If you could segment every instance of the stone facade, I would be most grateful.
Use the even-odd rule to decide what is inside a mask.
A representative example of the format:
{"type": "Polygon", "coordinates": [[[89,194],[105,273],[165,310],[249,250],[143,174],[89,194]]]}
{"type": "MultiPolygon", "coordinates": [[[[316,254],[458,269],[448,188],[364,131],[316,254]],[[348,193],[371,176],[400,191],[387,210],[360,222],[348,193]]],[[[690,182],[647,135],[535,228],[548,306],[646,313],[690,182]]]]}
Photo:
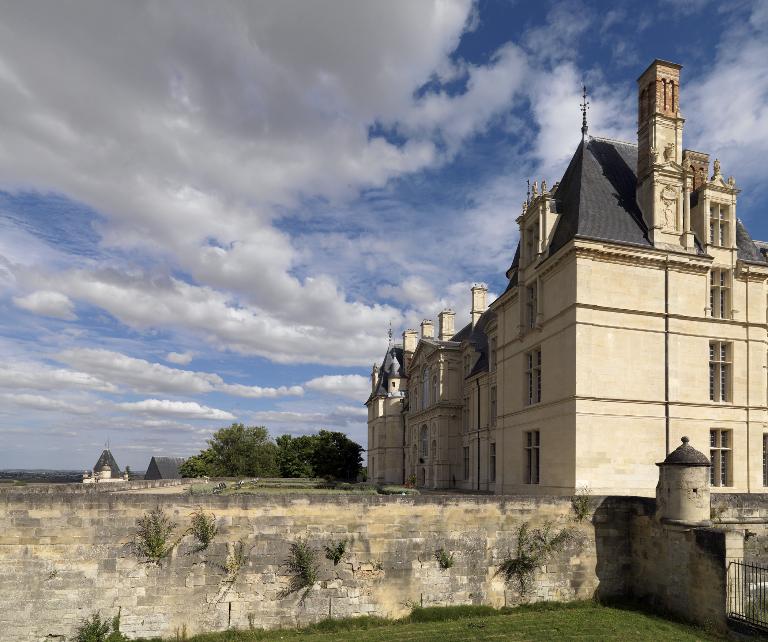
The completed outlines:
{"type": "Polygon", "coordinates": [[[753,241],[737,216],[738,187],[706,153],[683,149],[681,66],[657,60],[638,79],[638,142],[632,144],[585,136],[563,177],[551,187],[535,181],[516,223],[521,240],[507,275],[509,287],[486,308],[479,289],[472,292],[472,322],[451,337],[441,330],[436,338],[429,322],[417,343],[412,330],[401,347],[407,367],[400,374],[397,405],[375,383],[369,402],[369,427],[380,431],[374,442],[369,431],[369,455],[378,461],[373,479],[386,483],[412,478],[419,487],[477,489],[499,493],[568,494],[585,485],[600,494],[654,495],[656,467],[685,434],[696,444],[711,444],[713,492],[764,492],[768,478],[765,456],[768,433],[768,263],[765,243],[753,241]],[[382,460],[379,443],[387,444],[388,456],[382,460]]]}

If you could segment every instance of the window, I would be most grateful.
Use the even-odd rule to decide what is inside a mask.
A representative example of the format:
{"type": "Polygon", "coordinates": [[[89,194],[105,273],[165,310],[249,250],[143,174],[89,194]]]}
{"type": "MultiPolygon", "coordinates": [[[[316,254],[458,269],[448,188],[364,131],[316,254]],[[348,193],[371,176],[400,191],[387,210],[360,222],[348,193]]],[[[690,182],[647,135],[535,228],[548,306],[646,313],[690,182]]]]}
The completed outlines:
{"type": "Polygon", "coordinates": [[[711,203],[710,208],[709,233],[709,244],[717,246],[728,246],[729,242],[728,235],[728,227],[729,223],[728,210],[728,206],[715,203],[711,203]]]}
{"type": "Polygon", "coordinates": [[[538,222],[528,227],[524,234],[526,243],[525,244],[525,256],[527,264],[529,264],[536,260],[539,250],[539,235],[538,222]]]}
{"type": "Polygon", "coordinates": [[[768,433],[764,433],[763,436],[763,486],[768,486],[768,433]]]}
{"type": "Polygon", "coordinates": [[[537,319],[538,305],[538,283],[536,282],[526,288],[526,313],[525,323],[526,327],[530,329],[535,328],[537,319]]]}
{"type": "Polygon", "coordinates": [[[430,371],[428,367],[424,367],[422,374],[422,403],[421,408],[426,409],[429,404],[429,397],[430,375],[430,371]]]}
{"type": "Polygon", "coordinates": [[[432,404],[439,402],[439,395],[438,376],[433,374],[432,383],[432,404]]]}
{"type": "Polygon", "coordinates": [[[497,389],[495,385],[490,388],[490,426],[496,426],[497,410],[497,389]]]}
{"type": "Polygon", "coordinates": [[[717,318],[730,318],[729,299],[729,278],[728,270],[722,269],[712,269],[710,273],[710,316],[717,318]]]}
{"type": "Polygon", "coordinates": [[[426,425],[421,427],[420,436],[420,456],[425,459],[428,455],[428,429],[426,425]]]}
{"type": "Polygon", "coordinates": [[[465,446],[463,449],[463,466],[464,480],[469,480],[470,463],[469,446],[465,446]]]}
{"type": "Polygon", "coordinates": [[[489,479],[492,483],[496,481],[496,443],[490,443],[489,464],[489,479]]]}
{"type": "Polygon", "coordinates": [[[527,404],[529,405],[541,402],[542,364],[541,349],[538,348],[525,354],[526,364],[527,396],[527,404]]]}
{"type": "Polygon", "coordinates": [[[468,354],[464,356],[464,373],[465,377],[469,375],[470,371],[470,365],[471,363],[469,354],[468,354]]]}
{"type": "Polygon", "coordinates": [[[491,372],[495,372],[497,363],[497,339],[495,336],[490,339],[489,364],[489,368],[491,372]]]}
{"type": "Polygon", "coordinates": [[[726,402],[730,400],[729,392],[730,388],[730,344],[725,342],[717,341],[712,341],[709,345],[709,384],[710,400],[717,402],[726,402]]]}
{"type": "Polygon", "coordinates": [[[712,486],[732,486],[731,474],[732,456],[732,434],[730,430],[712,429],[710,432],[710,459],[712,465],[710,471],[710,482],[712,486]]]}
{"type": "Polygon", "coordinates": [[[469,397],[465,397],[464,400],[462,412],[462,428],[464,433],[469,433],[469,424],[470,414],[469,401],[470,403],[469,397]]]}
{"type": "Polygon", "coordinates": [[[529,431],[525,432],[525,446],[526,474],[524,483],[531,484],[539,484],[540,456],[540,432],[538,431],[529,431]]]}

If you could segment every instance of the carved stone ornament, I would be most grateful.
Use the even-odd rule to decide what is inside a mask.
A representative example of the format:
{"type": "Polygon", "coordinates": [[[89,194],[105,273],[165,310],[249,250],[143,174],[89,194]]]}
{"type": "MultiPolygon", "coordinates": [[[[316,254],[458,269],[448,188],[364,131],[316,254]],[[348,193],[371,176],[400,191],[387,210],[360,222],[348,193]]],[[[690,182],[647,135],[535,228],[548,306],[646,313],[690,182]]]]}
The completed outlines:
{"type": "Polygon", "coordinates": [[[665,161],[669,162],[674,159],[674,143],[668,143],[664,149],[664,155],[665,161]]]}
{"type": "Polygon", "coordinates": [[[664,223],[663,222],[664,227],[676,229],[677,225],[675,214],[678,195],[677,189],[668,185],[662,190],[661,197],[663,203],[664,223]]]}
{"type": "Polygon", "coordinates": [[[658,151],[655,147],[651,147],[649,151],[650,159],[652,164],[654,164],[658,162],[658,151]]]}
{"type": "Polygon", "coordinates": [[[713,179],[720,176],[721,174],[721,165],[719,159],[715,159],[713,169],[714,167],[714,173],[712,177],[713,179]]]}

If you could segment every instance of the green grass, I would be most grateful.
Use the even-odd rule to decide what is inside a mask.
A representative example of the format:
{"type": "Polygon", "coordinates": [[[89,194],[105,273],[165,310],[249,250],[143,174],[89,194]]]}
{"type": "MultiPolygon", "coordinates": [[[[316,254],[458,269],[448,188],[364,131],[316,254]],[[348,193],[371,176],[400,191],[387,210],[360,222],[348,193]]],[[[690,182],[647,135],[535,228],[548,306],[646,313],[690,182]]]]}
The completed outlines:
{"type": "MultiPolygon", "coordinates": [[[[188,638],[190,642],[269,642],[278,640],[312,642],[380,642],[457,642],[465,640],[523,641],[581,640],[650,641],[705,641],[723,639],[705,631],[635,610],[604,606],[591,602],[578,602],[567,604],[545,603],[509,609],[496,610],[486,606],[468,606],[417,608],[407,617],[395,621],[369,617],[334,620],[326,620],[302,629],[285,629],[274,631],[230,631],[197,635],[188,638]]],[[[162,642],[158,637],[149,642],[162,642]]]]}
{"type": "MultiPolygon", "coordinates": [[[[228,482],[226,488],[219,494],[224,495],[267,495],[271,494],[322,495],[418,495],[419,491],[399,486],[388,486],[378,487],[368,484],[357,484],[340,482],[336,484],[326,482],[322,480],[297,480],[267,480],[256,482],[247,482],[238,488],[233,482],[228,482]]],[[[212,482],[208,484],[202,483],[192,483],[187,492],[196,496],[213,494],[216,483],[212,482]]]]}

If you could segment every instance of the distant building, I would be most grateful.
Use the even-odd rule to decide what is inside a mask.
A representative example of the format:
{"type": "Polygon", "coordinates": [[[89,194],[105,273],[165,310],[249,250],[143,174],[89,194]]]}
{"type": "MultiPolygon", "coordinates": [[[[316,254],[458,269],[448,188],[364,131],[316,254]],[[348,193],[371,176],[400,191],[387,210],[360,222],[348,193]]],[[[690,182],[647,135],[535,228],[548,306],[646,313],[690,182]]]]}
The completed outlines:
{"type": "Polygon", "coordinates": [[[179,468],[185,460],[184,458],[168,457],[152,457],[144,477],[145,480],[170,479],[177,479],[181,478],[179,468]]]}
{"type": "Polygon", "coordinates": [[[109,466],[111,470],[111,477],[117,477],[121,476],[121,471],[114,457],[109,449],[105,449],[100,456],[93,469],[93,473],[100,473],[104,470],[105,466],[109,466]]]}

